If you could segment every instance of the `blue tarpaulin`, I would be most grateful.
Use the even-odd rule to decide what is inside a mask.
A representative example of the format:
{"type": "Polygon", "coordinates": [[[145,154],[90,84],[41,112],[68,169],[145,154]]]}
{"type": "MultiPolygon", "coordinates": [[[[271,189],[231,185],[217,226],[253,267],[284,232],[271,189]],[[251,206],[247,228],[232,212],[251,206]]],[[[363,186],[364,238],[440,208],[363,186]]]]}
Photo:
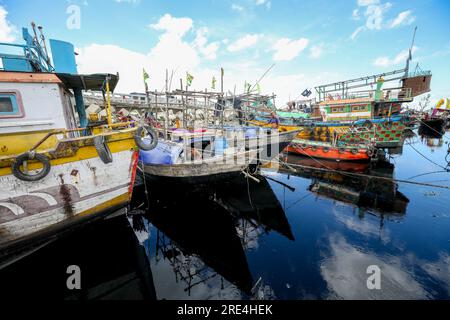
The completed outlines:
{"type": "Polygon", "coordinates": [[[139,154],[139,160],[143,162],[144,164],[149,165],[151,164],[156,165],[169,165],[176,164],[183,150],[183,145],[181,144],[171,142],[167,141],[159,141],[157,146],[154,150],[146,151],[141,150],[139,154]]]}

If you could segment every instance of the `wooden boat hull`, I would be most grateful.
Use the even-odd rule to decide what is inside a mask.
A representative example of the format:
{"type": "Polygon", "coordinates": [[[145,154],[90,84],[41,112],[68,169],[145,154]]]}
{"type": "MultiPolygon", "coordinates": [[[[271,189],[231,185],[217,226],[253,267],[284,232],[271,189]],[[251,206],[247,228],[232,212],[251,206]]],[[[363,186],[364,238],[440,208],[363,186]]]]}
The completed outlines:
{"type": "Polygon", "coordinates": [[[249,167],[252,163],[256,164],[255,160],[257,156],[256,150],[229,155],[225,155],[221,157],[216,157],[208,159],[202,159],[185,163],[169,165],[163,164],[143,164],[142,170],[146,178],[164,183],[200,184],[211,183],[234,178],[249,167]]]}
{"type": "MultiPolygon", "coordinates": [[[[403,133],[406,129],[405,125],[398,121],[390,123],[374,123],[370,126],[362,125],[353,126],[349,123],[326,123],[316,126],[290,126],[280,125],[279,130],[281,132],[296,130],[300,130],[295,138],[303,140],[309,140],[327,142],[331,142],[336,134],[340,136],[342,141],[350,143],[358,143],[370,141],[374,143],[379,148],[394,148],[403,145],[404,138],[403,133]]],[[[262,122],[253,122],[257,125],[268,126],[262,122]]]]}
{"type": "Polygon", "coordinates": [[[399,122],[395,122],[387,124],[375,124],[369,127],[364,126],[360,127],[353,127],[348,131],[339,135],[339,140],[348,143],[353,143],[370,142],[374,144],[377,148],[395,148],[403,146],[404,138],[404,133],[407,129],[405,125],[399,122]]]}
{"type": "Polygon", "coordinates": [[[421,127],[423,127],[425,129],[432,130],[430,131],[434,130],[438,132],[442,132],[446,123],[445,119],[443,118],[437,118],[433,119],[421,120],[421,127]]]}
{"type": "MultiPolygon", "coordinates": [[[[0,191],[0,260],[15,250],[23,249],[30,244],[30,239],[48,237],[88,219],[111,212],[111,209],[116,209],[125,206],[129,203],[138,159],[132,132],[109,135],[111,140],[107,143],[112,155],[112,163],[106,164],[99,158],[96,149],[93,145],[85,144],[85,139],[66,140],[71,146],[77,145],[70,156],[51,160],[51,166],[50,173],[40,181],[28,182],[17,179],[13,174],[10,166],[0,168],[0,183],[2,187],[0,191]]],[[[37,164],[30,163],[29,168],[37,164]]]]}
{"type": "Polygon", "coordinates": [[[369,168],[370,164],[369,162],[350,162],[340,161],[338,162],[332,159],[323,159],[319,162],[312,158],[299,155],[293,153],[289,154],[287,163],[297,165],[305,169],[307,168],[330,169],[340,171],[344,171],[362,173],[366,172],[369,168]]]}
{"type": "Polygon", "coordinates": [[[351,147],[344,147],[340,148],[329,145],[319,144],[311,144],[306,141],[295,140],[288,148],[287,151],[295,154],[315,158],[325,159],[339,161],[369,161],[371,157],[367,148],[363,148],[359,146],[351,147]]]}
{"type": "Polygon", "coordinates": [[[296,131],[277,134],[273,136],[264,134],[264,136],[245,140],[245,151],[219,157],[198,160],[180,164],[167,165],[153,164],[144,164],[143,169],[145,176],[152,179],[156,178],[169,182],[177,181],[187,183],[208,183],[218,181],[225,179],[232,179],[252,165],[256,166],[261,162],[267,162],[272,160],[287,148],[298,132],[296,131]]]}

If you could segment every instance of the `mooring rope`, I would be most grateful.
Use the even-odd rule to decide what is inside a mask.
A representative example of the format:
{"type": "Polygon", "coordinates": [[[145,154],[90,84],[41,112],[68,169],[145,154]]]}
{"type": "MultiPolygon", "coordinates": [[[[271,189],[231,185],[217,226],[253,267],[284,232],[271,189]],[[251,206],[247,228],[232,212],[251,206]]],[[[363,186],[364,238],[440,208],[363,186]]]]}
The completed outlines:
{"type": "Polygon", "coordinates": [[[450,172],[450,168],[448,168],[444,167],[437,163],[432,160],[423,154],[413,146],[410,142],[406,141],[407,144],[415,151],[425,159],[430,162],[434,164],[439,167],[448,172],[450,172]]]}
{"type": "MultiPolygon", "coordinates": [[[[424,183],[413,181],[383,177],[372,175],[360,173],[343,171],[341,170],[336,170],[329,167],[324,164],[320,161],[310,156],[309,157],[325,168],[319,168],[308,166],[300,165],[289,163],[289,166],[294,167],[305,169],[320,171],[325,172],[334,172],[343,175],[352,176],[363,177],[371,179],[376,179],[388,181],[396,183],[400,183],[430,187],[450,190],[450,186],[435,185],[428,183],[424,183]]],[[[284,165],[284,161],[280,159],[279,161],[284,165]]]]}

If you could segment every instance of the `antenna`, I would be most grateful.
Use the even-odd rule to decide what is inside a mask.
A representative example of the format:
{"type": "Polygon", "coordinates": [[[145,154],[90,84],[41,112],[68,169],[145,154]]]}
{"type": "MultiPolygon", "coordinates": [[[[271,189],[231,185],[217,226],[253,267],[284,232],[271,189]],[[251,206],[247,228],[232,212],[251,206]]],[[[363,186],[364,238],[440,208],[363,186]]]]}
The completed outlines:
{"type": "Polygon", "coordinates": [[[33,22],[31,22],[31,24],[33,31],[34,35],[34,39],[35,45],[39,46],[39,42],[36,30],[36,24],[33,22]]]}
{"type": "Polygon", "coordinates": [[[49,57],[47,48],[46,44],[46,40],[43,32],[43,28],[42,26],[38,26],[38,29],[40,33],[41,43],[42,47],[43,46],[46,56],[47,63],[50,63],[50,59],[49,57]]]}

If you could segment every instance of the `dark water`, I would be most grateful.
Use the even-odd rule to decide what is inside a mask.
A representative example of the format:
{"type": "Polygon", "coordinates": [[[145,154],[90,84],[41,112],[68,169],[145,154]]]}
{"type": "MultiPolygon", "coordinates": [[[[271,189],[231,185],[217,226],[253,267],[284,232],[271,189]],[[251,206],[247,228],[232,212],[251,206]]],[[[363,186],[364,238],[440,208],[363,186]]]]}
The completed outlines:
{"type": "MultiPolygon", "coordinates": [[[[437,165],[445,167],[450,138],[449,133],[440,138],[427,138],[415,135],[408,139],[403,149],[377,165],[321,163],[326,167],[387,178],[380,179],[318,171],[313,169],[277,172],[265,169],[259,183],[242,179],[195,189],[178,185],[164,186],[146,185],[150,201],[146,201],[144,186],[136,187],[132,214],[92,224],[50,244],[45,248],[0,272],[1,295],[37,298],[96,299],[389,299],[449,299],[450,292],[450,190],[420,185],[393,182],[389,178],[446,186],[450,186],[450,174],[437,165]],[[75,293],[66,289],[66,267],[77,264],[82,269],[82,290],[75,293]],[[381,269],[381,290],[369,290],[367,286],[367,267],[376,265],[381,269]]],[[[291,164],[319,168],[317,161],[291,156],[291,164]]]]}

